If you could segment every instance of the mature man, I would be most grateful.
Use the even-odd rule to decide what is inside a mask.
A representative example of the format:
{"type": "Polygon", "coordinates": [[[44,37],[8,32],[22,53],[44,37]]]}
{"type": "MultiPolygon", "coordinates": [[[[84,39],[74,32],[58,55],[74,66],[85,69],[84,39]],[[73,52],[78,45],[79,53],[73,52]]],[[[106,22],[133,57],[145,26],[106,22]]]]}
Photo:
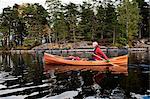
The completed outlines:
{"type": "Polygon", "coordinates": [[[93,42],[93,44],[92,44],[95,49],[94,50],[94,55],[93,53],[94,57],[92,57],[96,60],[102,60],[103,58],[108,62],[110,62],[108,58],[102,51],[100,48],[100,47],[97,42],[93,42]]]}

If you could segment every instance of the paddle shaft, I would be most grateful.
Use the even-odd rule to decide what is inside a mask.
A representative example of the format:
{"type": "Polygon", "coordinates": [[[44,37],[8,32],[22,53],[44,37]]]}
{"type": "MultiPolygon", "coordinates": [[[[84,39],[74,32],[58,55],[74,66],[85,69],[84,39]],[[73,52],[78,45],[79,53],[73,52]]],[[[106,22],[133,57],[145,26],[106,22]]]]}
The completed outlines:
{"type": "MultiPolygon", "coordinates": [[[[104,62],[105,60],[105,59],[95,54],[92,54],[95,56],[103,60],[104,62]]],[[[120,66],[111,62],[108,63],[114,66],[120,66]]]]}

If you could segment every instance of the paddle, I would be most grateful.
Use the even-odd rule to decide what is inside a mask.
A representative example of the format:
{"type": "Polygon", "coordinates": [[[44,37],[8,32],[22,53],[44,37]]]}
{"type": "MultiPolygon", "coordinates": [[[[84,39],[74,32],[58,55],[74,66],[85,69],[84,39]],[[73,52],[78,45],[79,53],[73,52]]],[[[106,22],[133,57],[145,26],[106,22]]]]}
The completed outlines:
{"type": "MultiPolygon", "coordinates": [[[[95,54],[92,54],[95,56],[101,59],[106,62],[107,61],[103,58],[95,54]]],[[[111,62],[108,63],[114,66],[120,66],[111,62]]]]}

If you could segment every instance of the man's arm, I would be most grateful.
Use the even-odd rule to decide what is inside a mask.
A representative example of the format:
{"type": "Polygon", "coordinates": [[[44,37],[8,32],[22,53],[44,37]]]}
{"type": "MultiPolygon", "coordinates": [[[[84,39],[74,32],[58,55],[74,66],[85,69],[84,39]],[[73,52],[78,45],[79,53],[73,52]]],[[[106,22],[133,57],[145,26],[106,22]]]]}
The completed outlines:
{"type": "Polygon", "coordinates": [[[103,56],[105,60],[108,60],[108,57],[104,54],[100,48],[98,48],[97,51],[101,56],[102,54],[102,58],[103,56]]]}

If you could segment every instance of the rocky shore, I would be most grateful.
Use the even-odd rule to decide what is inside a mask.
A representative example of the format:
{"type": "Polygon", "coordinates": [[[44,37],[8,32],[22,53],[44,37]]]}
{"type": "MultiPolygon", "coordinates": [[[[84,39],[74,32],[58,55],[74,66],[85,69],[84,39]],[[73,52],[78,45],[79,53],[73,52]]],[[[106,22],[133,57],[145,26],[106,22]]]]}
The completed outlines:
{"type": "MultiPolygon", "coordinates": [[[[62,51],[69,52],[88,52],[93,51],[92,42],[80,42],[76,43],[70,43],[62,44],[50,43],[46,43],[35,47],[29,50],[20,49],[18,50],[13,50],[15,49],[9,50],[1,50],[0,52],[6,52],[19,53],[23,53],[28,52],[26,53],[38,52],[36,51],[41,52],[49,52],[53,51],[53,52],[57,51],[56,52],[60,51],[64,52],[62,51]]],[[[150,53],[150,42],[148,40],[142,39],[141,40],[137,40],[133,41],[133,47],[129,47],[125,46],[120,48],[112,46],[101,46],[102,51],[106,51],[110,50],[113,51],[117,51],[121,49],[125,49],[129,51],[149,51],[150,53]]]]}
{"type": "MultiPolygon", "coordinates": [[[[39,49],[25,50],[14,50],[4,51],[0,51],[0,53],[6,52],[17,53],[17,54],[22,53],[37,53],[35,52],[41,53],[45,52],[52,53],[63,53],[78,52],[93,52],[93,49],[91,48],[82,49],[84,48],[80,49],[39,49]]],[[[117,51],[115,52],[122,50],[124,50],[129,52],[140,51],[146,52],[150,52],[150,47],[136,48],[120,48],[122,49],[118,48],[110,47],[112,48],[108,47],[105,47],[107,48],[102,48],[103,53],[104,52],[113,51],[117,51]]]]}
{"type": "Polygon", "coordinates": [[[146,39],[141,39],[137,40],[134,40],[132,43],[133,47],[138,47],[139,48],[146,47],[150,47],[150,40],[146,39]]]}

